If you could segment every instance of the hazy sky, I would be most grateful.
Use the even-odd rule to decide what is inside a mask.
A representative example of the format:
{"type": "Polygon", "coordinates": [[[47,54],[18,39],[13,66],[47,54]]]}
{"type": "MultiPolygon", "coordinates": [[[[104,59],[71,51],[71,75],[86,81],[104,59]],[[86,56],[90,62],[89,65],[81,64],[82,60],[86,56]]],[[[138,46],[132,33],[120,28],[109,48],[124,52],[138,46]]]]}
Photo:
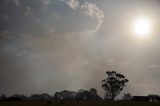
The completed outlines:
{"type": "Polygon", "coordinates": [[[4,93],[8,95],[16,93],[21,93],[29,95],[33,93],[47,93],[54,94],[55,91],[68,90],[74,90],[96,88],[99,94],[103,96],[103,91],[101,87],[101,80],[105,78],[105,72],[108,70],[114,70],[123,74],[130,80],[126,88],[122,94],[130,92],[133,95],[146,95],[154,93],[160,94],[160,25],[160,0],[78,0],[80,1],[74,0],[0,0],[0,94],[4,93]],[[135,38],[131,32],[131,24],[134,19],[140,16],[144,16],[150,19],[150,21],[154,23],[153,32],[150,39],[143,39],[135,38]]]}

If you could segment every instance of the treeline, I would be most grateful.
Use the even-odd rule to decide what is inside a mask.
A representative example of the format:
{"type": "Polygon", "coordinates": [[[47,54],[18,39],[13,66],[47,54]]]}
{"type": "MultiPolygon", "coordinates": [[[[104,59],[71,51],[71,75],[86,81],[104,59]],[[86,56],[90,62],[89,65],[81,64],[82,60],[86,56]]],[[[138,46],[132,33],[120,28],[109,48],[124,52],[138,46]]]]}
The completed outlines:
{"type": "Polygon", "coordinates": [[[4,95],[6,94],[2,94],[0,98],[1,101],[52,101],[50,102],[57,101],[63,101],[61,100],[66,101],[98,101],[103,99],[97,94],[97,90],[95,88],[91,88],[89,91],[85,90],[80,90],[77,92],[65,90],[60,92],[57,92],[52,96],[46,93],[40,94],[33,94],[30,96],[29,97],[21,94],[15,94],[8,97],[4,95]]]}
{"type": "MultiPolygon", "coordinates": [[[[48,103],[59,102],[61,103],[67,101],[99,101],[106,100],[104,101],[109,101],[112,99],[106,98],[102,98],[97,94],[97,90],[93,88],[92,87],[89,91],[85,90],[80,90],[77,92],[65,90],[60,92],[57,92],[52,96],[46,93],[40,94],[32,94],[31,96],[27,96],[20,94],[15,94],[8,97],[4,94],[3,93],[0,97],[0,101],[47,101],[48,103]]],[[[120,100],[129,101],[146,102],[160,102],[160,96],[155,94],[150,95],[146,96],[133,96],[129,93],[125,94],[124,94],[123,98],[120,100]]]]}
{"type": "Polygon", "coordinates": [[[147,96],[131,96],[131,94],[129,93],[125,94],[124,93],[123,100],[127,101],[131,101],[144,102],[160,102],[160,96],[155,94],[151,94],[147,96]]]}

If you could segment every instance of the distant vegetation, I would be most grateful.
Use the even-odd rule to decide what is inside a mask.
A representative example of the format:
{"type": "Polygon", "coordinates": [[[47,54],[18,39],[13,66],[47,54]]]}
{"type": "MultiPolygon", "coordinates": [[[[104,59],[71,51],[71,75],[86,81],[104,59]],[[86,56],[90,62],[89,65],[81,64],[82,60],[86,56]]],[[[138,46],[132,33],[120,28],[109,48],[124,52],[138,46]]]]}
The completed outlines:
{"type": "MultiPolygon", "coordinates": [[[[36,102],[41,103],[56,104],[73,103],[73,105],[75,105],[74,103],[90,103],[88,104],[92,103],[96,105],[98,104],[113,104],[109,106],[112,106],[117,105],[114,101],[115,97],[120,94],[120,93],[126,85],[126,84],[129,80],[125,78],[125,76],[121,74],[114,71],[108,71],[106,72],[107,76],[103,81],[102,79],[102,87],[105,91],[105,96],[106,97],[102,98],[97,94],[97,90],[94,88],[89,89],[91,90],[84,90],[82,89],[78,91],[79,92],[65,90],[60,92],[56,92],[54,95],[50,95],[46,93],[42,94],[33,94],[29,96],[27,96],[20,94],[15,94],[8,97],[4,94],[0,96],[0,99],[1,103],[9,103],[12,101],[22,101],[26,103],[30,102],[32,103],[36,102]],[[107,100],[107,103],[106,102],[107,100]]],[[[118,105],[122,104],[124,104],[120,106],[128,106],[124,103],[131,103],[130,106],[135,106],[132,102],[139,102],[138,104],[140,104],[140,102],[154,102],[156,103],[160,102],[160,96],[158,95],[154,95],[154,94],[146,96],[133,96],[129,93],[125,94],[124,93],[123,99],[118,102],[119,104],[118,105]]],[[[86,104],[84,105],[88,106],[86,104]]],[[[135,105],[137,106],[139,105],[135,105]]],[[[147,106],[146,104],[145,106],[147,106]]]]}
{"type": "Polygon", "coordinates": [[[80,90],[77,92],[65,90],[60,92],[57,92],[52,96],[48,94],[34,94],[29,97],[28,97],[24,95],[16,94],[12,95],[9,97],[7,97],[3,94],[0,98],[1,101],[46,101],[50,102],[57,101],[61,102],[62,101],[99,101],[103,99],[97,94],[97,90],[93,88],[92,87],[89,91],[85,90],[80,90]]]}

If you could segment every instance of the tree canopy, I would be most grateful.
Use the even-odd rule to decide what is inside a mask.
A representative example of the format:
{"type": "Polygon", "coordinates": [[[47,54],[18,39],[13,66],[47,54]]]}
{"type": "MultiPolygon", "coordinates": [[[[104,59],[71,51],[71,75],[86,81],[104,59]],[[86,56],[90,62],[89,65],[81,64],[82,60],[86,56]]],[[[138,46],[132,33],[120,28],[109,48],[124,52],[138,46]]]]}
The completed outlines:
{"type": "Polygon", "coordinates": [[[106,92],[105,97],[106,98],[113,100],[114,100],[116,96],[120,94],[120,93],[126,85],[126,84],[129,80],[125,78],[125,76],[121,74],[114,71],[107,71],[106,74],[107,74],[107,78],[103,80],[102,81],[102,87],[105,91],[106,92]]]}

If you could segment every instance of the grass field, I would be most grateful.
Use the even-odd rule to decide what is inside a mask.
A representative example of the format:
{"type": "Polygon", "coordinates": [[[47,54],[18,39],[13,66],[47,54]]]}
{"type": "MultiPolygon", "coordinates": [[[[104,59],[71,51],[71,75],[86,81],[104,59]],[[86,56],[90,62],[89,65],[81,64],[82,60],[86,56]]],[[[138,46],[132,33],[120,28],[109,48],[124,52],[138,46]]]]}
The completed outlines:
{"type": "Polygon", "coordinates": [[[139,102],[125,102],[119,101],[117,102],[66,102],[62,104],[59,103],[49,104],[45,102],[0,102],[0,106],[160,106],[160,103],[155,103],[139,102]]]}

